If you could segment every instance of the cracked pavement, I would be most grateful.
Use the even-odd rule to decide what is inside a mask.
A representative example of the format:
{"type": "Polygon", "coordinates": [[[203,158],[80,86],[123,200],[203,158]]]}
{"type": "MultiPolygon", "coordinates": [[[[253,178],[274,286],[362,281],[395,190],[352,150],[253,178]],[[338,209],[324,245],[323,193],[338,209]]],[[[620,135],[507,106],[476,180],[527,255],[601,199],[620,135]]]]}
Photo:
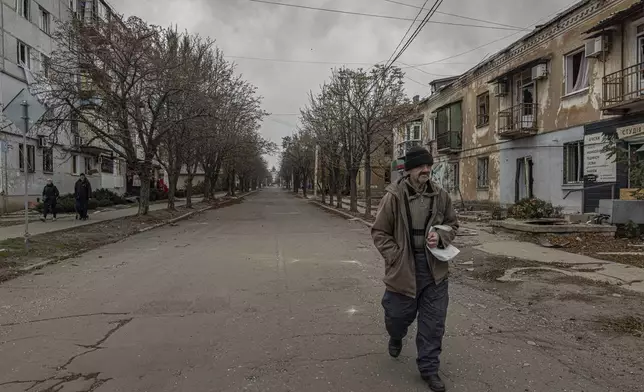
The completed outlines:
{"type": "MultiPolygon", "coordinates": [[[[278,189],[266,189],[241,204],[208,212],[173,227],[165,227],[86,253],[80,257],[0,285],[0,391],[68,392],[113,391],[256,391],[297,392],[348,391],[427,391],[415,369],[414,329],[399,359],[388,358],[380,304],[382,265],[366,227],[325,212],[278,189]]],[[[455,277],[450,286],[451,301],[441,369],[450,390],[463,392],[532,391],[644,391],[638,381],[629,381],[630,364],[610,364],[615,374],[589,361],[574,363],[578,353],[593,354],[593,350],[545,322],[539,315],[524,311],[507,300],[455,277]]]]}

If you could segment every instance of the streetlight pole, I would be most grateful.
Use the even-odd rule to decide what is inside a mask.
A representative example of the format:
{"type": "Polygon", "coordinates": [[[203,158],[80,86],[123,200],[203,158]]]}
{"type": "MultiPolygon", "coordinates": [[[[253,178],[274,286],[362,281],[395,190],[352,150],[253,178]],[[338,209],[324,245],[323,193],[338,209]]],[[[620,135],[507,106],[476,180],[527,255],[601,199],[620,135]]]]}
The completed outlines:
{"type": "Polygon", "coordinates": [[[29,105],[27,101],[23,100],[21,104],[23,108],[23,118],[25,125],[23,132],[23,158],[24,180],[25,189],[24,192],[25,224],[24,238],[25,248],[28,253],[29,249],[29,211],[28,188],[28,158],[27,137],[27,133],[29,129],[29,105]]]}

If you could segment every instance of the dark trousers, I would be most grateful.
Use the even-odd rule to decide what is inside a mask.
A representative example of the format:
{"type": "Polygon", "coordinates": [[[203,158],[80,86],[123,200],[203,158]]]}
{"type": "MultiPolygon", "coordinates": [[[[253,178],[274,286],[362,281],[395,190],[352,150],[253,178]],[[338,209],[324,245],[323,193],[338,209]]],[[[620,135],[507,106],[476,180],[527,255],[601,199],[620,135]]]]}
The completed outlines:
{"type": "Polygon", "coordinates": [[[408,328],[417,317],[418,330],[416,340],[418,354],[417,365],[422,376],[434,375],[438,373],[440,363],[439,356],[442,350],[442,341],[445,330],[445,323],[449,299],[448,290],[448,281],[445,280],[437,285],[432,282],[420,290],[415,299],[407,296],[389,291],[385,292],[382,302],[385,312],[385,326],[391,338],[402,340],[407,334],[408,328]]]}
{"type": "Polygon", "coordinates": [[[52,201],[48,200],[49,201],[45,201],[43,207],[44,207],[43,214],[45,219],[50,212],[52,214],[55,219],[56,217],[56,202],[57,201],[53,200],[52,201]]]}
{"type": "Polygon", "coordinates": [[[76,200],[76,210],[80,218],[82,219],[87,217],[88,206],[88,202],[85,200],[76,200]]]}

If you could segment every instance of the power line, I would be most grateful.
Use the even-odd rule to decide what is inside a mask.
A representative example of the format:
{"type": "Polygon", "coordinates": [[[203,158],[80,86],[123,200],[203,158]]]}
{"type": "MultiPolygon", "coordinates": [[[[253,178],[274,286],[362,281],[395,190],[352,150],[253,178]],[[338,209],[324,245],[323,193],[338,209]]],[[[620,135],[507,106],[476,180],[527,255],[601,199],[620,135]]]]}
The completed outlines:
{"type": "MultiPolygon", "coordinates": [[[[481,45],[458,54],[427,63],[419,64],[407,67],[407,68],[411,68],[418,69],[418,67],[441,63],[444,61],[453,59],[475,51],[482,48],[493,44],[514,36],[521,32],[516,32],[511,34],[481,45]]],[[[531,24],[531,25],[535,25],[567,9],[578,2],[575,0],[574,2],[545,17],[542,18],[531,24]]]]}
{"type": "Polygon", "coordinates": [[[422,7],[421,6],[416,16],[403,36],[392,54],[386,63],[388,63],[403,43],[405,39],[413,27],[416,22],[418,18],[421,14],[424,9],[425,11],[425,7],[428,1],[429,0],[425,0],[422,7]]]}
{"type": "MultiPolygon", "coordinates": [[[[521,27],[490,21],[481,19],[479,19],[460,15],[438,11],[435,13],[450,16],[463,19],[481,22],[514,29],[519,30],[527,30],[521,27]]],[[[404,6],[417,9],[422,9],[421,7],[393,0],[383,0],[383,1],[404,6]]]]}
{"type": "Polygon", "coordinates": [[[442,4],[443,0],[436,0],[434,4],[428,12],[424,19],[421,22],[414,32],[410,37],[406,43],[401,49],[397,55],[392,60],[388,67],[394,64],[410,46],[411,44],[418,35],[429,21],[441,4],[442,4]]]}
{"type": "MultiPolygon", "coordinates": [[[[262,61],[276,62],[295,63],[311,64],[334,65],[367,65],[372,66],[375,62],[344,62],[336,61],[338,62],[326,61],[303,60],[291,59],[267,58],[244,56],[233,56],[225,55],[226,58],[239,59],[262,61]]],[[[475,62],[452,62],[448,63],[438,63],[435,65],[467,65],[478,64],[475,62]]],[[[411,64],[404,64],[408,67],[420,66],[420,64],[415,65],[411,64]]]]}
{"type": "MultiPolygon", "coordinates": [[[[413,21],[414,19],[403,17],[390,16],[357,12],[332,9],[307,6],[275,2],[266,0],[249,0],[247,1],[258,3],[276,5],[280,6],[312,10],[334,13],[370,17],[394,20],[413,21]]],[[[435,24],[455,26],[502,30],[517,30],[517,28],[489,26],[482,25],[466,24],[447,22],[433,21],[429,23],[435,24]]]]}

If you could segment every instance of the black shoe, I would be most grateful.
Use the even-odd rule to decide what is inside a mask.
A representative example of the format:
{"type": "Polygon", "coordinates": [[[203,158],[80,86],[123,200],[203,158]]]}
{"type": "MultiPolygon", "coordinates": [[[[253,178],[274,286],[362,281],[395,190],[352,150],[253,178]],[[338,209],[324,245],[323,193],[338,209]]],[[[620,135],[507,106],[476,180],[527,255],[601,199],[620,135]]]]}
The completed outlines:
{"type": "Polygon", "coordinates": [[[402,350],[403,343],[402,340],[398,340],[396,339],[390,338],[388,345],[388,348],[390,356],[394,358],[397,358],[400,354],[402,350]]]}
{"type": "Polygon", "coordinates": [[[438,374],[434,374],[436,375],[423,376],[423,378],[427,383],[430,389],[435,392],[445,392],[446,388],[444,383],[441,379],[438,374]]]}

